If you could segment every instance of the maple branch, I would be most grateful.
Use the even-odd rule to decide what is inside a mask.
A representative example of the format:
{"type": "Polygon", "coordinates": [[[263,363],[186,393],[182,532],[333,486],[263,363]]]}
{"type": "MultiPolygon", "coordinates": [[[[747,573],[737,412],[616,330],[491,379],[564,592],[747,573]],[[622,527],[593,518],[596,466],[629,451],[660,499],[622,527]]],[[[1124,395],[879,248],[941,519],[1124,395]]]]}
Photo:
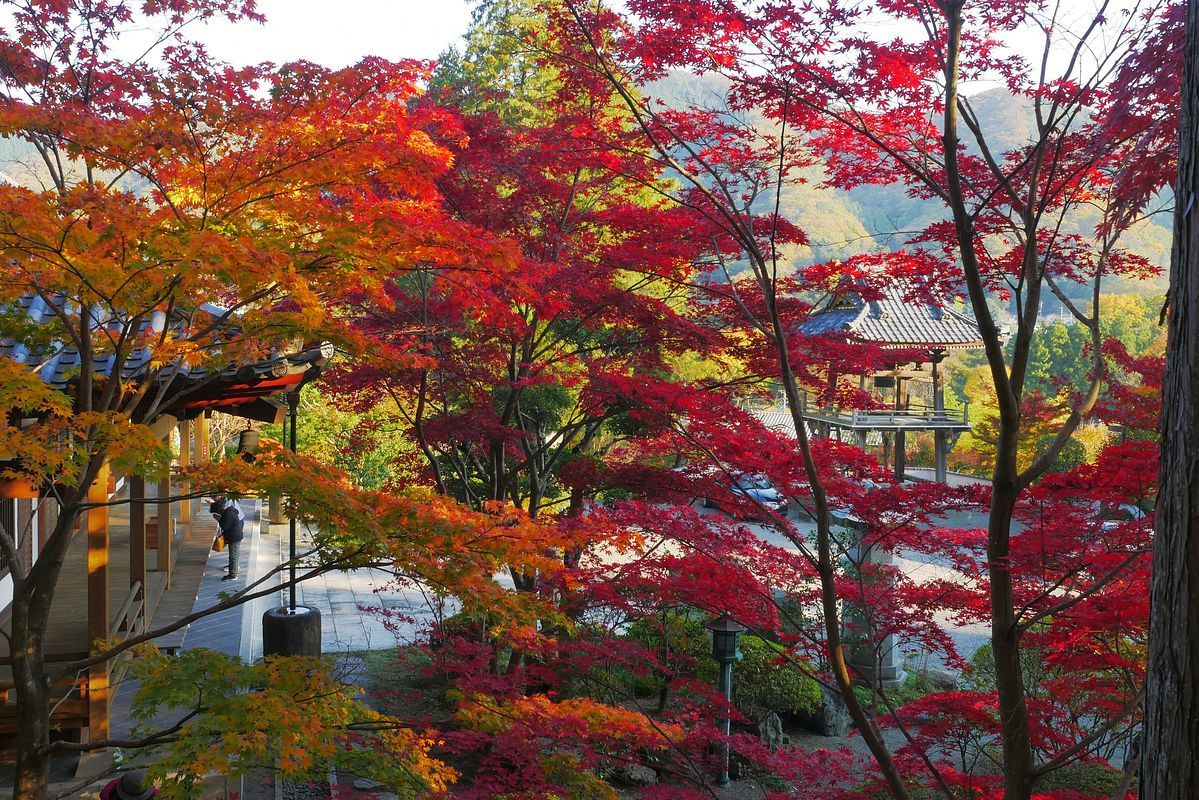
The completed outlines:
{"type": "Polygon", "coordinates": [[[1030,149],[1010,172],[1006,172],[1000,167],[991,150],[980,123],[967,98],[959,97],[957,102],[961,118],[972,133],[985,161],[998,183],[988,194],[981,199],[975,215],[987,207],[996,193],[1002,190],[1008,195],[1017,213],[1021,213],[1025,204],[1013,185],[1013,180],[1030,162],[1034,149],[1030,149]]]}
{"type": "Polygon", "coordinates": [[[974,227],[961,192],[959,177],[956,124],[958,64],[961,29],[960,9],[949,15],[948,57],[945,68],[946,82],[946,106],[943,125],[943,144],[949,203],[955,222],[963,272],[972,309],[981,331],[1002,420],[1016,420],[1018,413],[1018,404],[1009,381],[997,328],[992,315],[985,301],[985,292],[978,260],[974,247],[974,227]]]}
{"type": "Polygon", "coordinates": [[[755,245],[751,231],[745,228],[740,217],[735,211],[737,205],[727,184],[708,159],[701,158],[691,143],[682,137],[673,127],[662,123],[660,117],[645,105],[637,101],[610,64],[575,4],[575,0],[565,0],[565,5],[570,12],[608,82],[621,97],[649,142],[658,152],[660,157],[688,181],[697,191],[708,199],[728,227],[728,231],[741,242],[747,251],[752,251],[755,245]],[[664,142],[660,141],[649,122],[658,123],[675,144],[683,149],[702,170],[710,175],[724,198],[723,202],[716,197],[712,190],[675,159],[664,142]]]}
{"type": "MultiPolygon", "coordinates": [[[[948,191],[935,180],[931,174],[891,145],[871,128],[865,117],[843,90],[774,41],[768,33],[759,32],[761,38],[775,49],[774,58],[781,58],[789,62],[792,69],[801,72],[833,95],[843,104],[853,119],[835,109],[832,104],[821,104],[808,100],[802,94],[793,98],[802,106],[837,122],[849,130],[867,139],[874,146],[901,165],[910,175],[921,183],[935,196],[947,202],[949,198],[948,191]]],[[[730,0],[724,2],[725,10],[739,17],[743,25],[751,29],[752,24],[730,0]]],[[[746,84],[770,85],[766,77],[755,81],[745,77],[746,84]]]]}
{"type": "Polygon", "coordinates": [[[57,740],[42,748],[43,753],[78,752],[87,752],[98,749],[117,748],[134,750],[177,741],[177,735],[187,723],[209,709],[203,706],[198,706],[183,716],[171,726],[148,735],[140,739],[128,739],[110,738],[76,742],[57,740]]]}
{"type": "Polygon", "coordinates": [[[956,793],[948,784],[942,772],[933,761],[925,747],[917,747],[915,739],[891,702],[886,692],[880,689],[876,693],[883,703],[900,732],[910,746],[916,749],[917,754],[929,772],[937,782],[943,794],[951,800],[956,797],[956,793]]]}
{"type": "Polygon", "coordinates": [[[1068,600],[1042,610],[1031,617],[1018,623],[1017,627],[1020,633],[1024,633],[1043,620],[1061,614],[1097,593],[1123,572],[1135,561],[1150,552],[1150,548],[1143,548],[1130,552],[1126,558],[1104,575],[1084,590],[1074,595],[1068,600]]]}
{"type": "Polygon", "coordinates": [[[1098,325],[1098,292],[1099,282],[1096,278],[1094,300],[1094,317],[1089,325],[1092,342],[1092,378],[1087,394],[1075,406],[1049,445],[1033,464],[1016,476],[1016,484],[1019,489],[1026,488],[1051,469],[1056,459],[1084,418],[1099,400],[1105,376],[1104,361],[1100,339],[1100,331],[1098,325]]]}
{"type": "Polygon", "coordinates": [[[1085,737],[1052,759],[1034,768],[1033,776],[1038,777],[1046,774],[1066,764],[1083,753],[1095,742],[1105,736],[1138,708],[1143,701],[1145,690],[1143,685],[1136,695],[1126,704],[1120,710],[1117,715],[1110,718],[1102,725],[1092,731],[1085,737]]]}

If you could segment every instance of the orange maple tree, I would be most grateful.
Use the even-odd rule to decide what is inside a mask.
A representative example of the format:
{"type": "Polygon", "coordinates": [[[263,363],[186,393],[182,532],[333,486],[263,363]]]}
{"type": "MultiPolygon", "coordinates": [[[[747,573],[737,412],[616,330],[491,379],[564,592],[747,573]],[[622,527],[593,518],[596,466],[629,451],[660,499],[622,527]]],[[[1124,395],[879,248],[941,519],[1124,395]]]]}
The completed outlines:
{"type": "MultiPolygon", "coordinates": [[[[44,798],[51,755],[66,749],[100,748],[138,742],[52,743],[44,633],[73,530],[89,506],[88,491],[105,466],[149,478],[166,477],[170,451],[151,427],[167,417],[180,396],[232,369],[305,341],[345,339],[345,330],[325,306],[328,293],[350,282],[368,292],[396,270],[421,259],[468,261],[467,234],[437,209],[435,179],[447,168],[451,155],[426,132],[438,121],[407,106],[423,79],[422,65],[367,59],[354,67],[332,71],[306,62],[236,68],[217,62],[183,34],[188,23],[211,18],[258,19],[252,0],[174,0],[141,4],[31,1],[10,4],[13,23],[0,32],[0,134],[23,144],[33,165],[28,181],[0,185],[0,331],[19,357],[0,360],[0,394],[11,414],[0,432],[2,478],[31,482],[61,510],[52,529],[42,532],[40,556],[31,563],[18,554],[14,537],[0,533],[13,581],[10,644],[16,698],[17,756],[16,798],[44,798]],[[153,42],[138,58],[125,58],[130,31],[153,42]],[[55,356],[77,353],[73,368],[54,371],[55,356]]],[[[266,459],[247,473],[191,475],[196,492],[235,484],[245,492],[271,486],[305,488],[293,511],[329,532],[321,553],[335,559],[374,557],[445,582],[467,596],[487,561],[451,534],[470,528],[484,541],[495,515],[462,516],[453,505],[424,498],[367,497],[330,478],[322,465],[266,459]],[[409,535],[402,547],[387,536],[398,529],[409,535]]],[[[98,643],[92,655],[55,671],[71,675],[164,632],[160,629],[118,644],[98,643]]],[[[201,613],[214,613],[264,593],[244,591],[201,613]]],[[[504,550],[520,549],[522,528],[501,537],[504,550]]],[[[520,563],[522,556],[506,551],[504,561],[520,563]]]]}

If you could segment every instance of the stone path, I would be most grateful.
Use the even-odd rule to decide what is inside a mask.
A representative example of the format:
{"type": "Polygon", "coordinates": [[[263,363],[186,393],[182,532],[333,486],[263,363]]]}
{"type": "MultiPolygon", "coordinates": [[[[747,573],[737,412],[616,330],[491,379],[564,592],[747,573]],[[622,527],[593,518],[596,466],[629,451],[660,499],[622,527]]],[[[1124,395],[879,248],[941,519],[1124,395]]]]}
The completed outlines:
{"type": "MultiPolygon", "coordinates": [[[[400,585],[389,572],[377,568],[321,574],[297,586],[297,603],[319,609],[322,617],[322,652],[333,653],[392,648],[399,643],[412,641],[438,614],[454,612],[452,602],[443,606],[415,585],[400,585]]],[[[220,602],[220,594],[237,591],[262,578],[288,560],[288,525],[260,523],[261,503],[248,500],[242,502],[246,518],[246,532],[239,559],[239,579],[223,582],[228,566],[228,551],[209,552],[192,609],[201,610],[220,602]]],[[[182,632],[182,650],[204,647],[251,661],[262,656],[261,617],[267,609],[288,603],[288,591],[279,585],[286,576],[286,571],[269,576],[262,588],[278,587],[257,600],[194,622],[182,632]]],[[[113,737],[128,736],[133,725],[129,709],[138,684],[128,679],[117,688],[111,711],[111,725],[113,737]]],[[[86,800],[94,798],[101,783],[71,795],[86,800]]],[[[216,796],[240,787],[213,787],[216,796]]],[[[158,721],[167,726],[173,720],[166,714],[158,721]]],[[[300,544],[301,552],[308,537],[302,531],[300,544]]],[[[74,783],[65,777],[60,787],[74,783]]]]}
{"type": "MultiPolygon", "coordinates": [[[[332,653],[393,648],[398,644],[410,642],[440,614],[454,613],[452,601],[442,607],[433,595],[410,583],[402,584],[390,572],[380,569],[358,569],[349,571],[330,572],[305,580],[297,586],[297,604],[318,609],[322,623],[322,652],[332,653]]],[[[289,530],[286,524],[265,525],[255,558],[254,574],[261,575],[288,560],[289,530]]],[[[253,632],[246,657],[253,659],[261,656],[261,614],[271,607],[289,605],[289,592],[281,587],[277,596],[259,601],[253,613],[253,632]]],[[[303,553],[309,542],[308,532],[301,530],[297,548],[303,553]]]]}

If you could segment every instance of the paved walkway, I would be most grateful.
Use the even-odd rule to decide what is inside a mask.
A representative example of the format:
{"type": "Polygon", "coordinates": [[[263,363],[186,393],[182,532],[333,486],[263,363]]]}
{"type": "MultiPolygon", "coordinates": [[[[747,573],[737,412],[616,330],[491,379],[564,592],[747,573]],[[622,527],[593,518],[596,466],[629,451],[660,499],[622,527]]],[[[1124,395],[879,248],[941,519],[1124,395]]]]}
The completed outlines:
{"type": "MultiPolygon", "coordinates": [[[[336,653],[393,648],[416,638],[438,615],[454,612],[453,600],[440,605],[436,598],[410,583],[404,585],[385,570],[363,569],[326,573],[300,583],[297,588],[297,604],[316,608],[322,617],[322,653],[336,653]]],[[[196,612],[220,603],[220,594],[239,591],[288,561],[288,525],[260,524],[260,502],[242,501],[246,517],[246,533],[239,559],[239,579],[232,581],[222,580],[228,569],[228,551],[209,552],[193,606],[196,612]]],[[[288,591],[280,585],[286,577],[286,570],[276,573],[262,585],[279,589],[241,606],[196,621],[182,631],[182,650],[203,647],[252,661],[262,657],[262,616],[268,609],[289,603],[288,591]]],[[[133,724],[129,709],[138,684],[127,680],[118,687],[111,709],[111,727],[114,738],[127,736],[133,724]]],[[[301,532],[301,553],[307,543],[307,535],[301,532]]]]}
{"type": "MultiPolygon", "coordinates": [[[[958,487],[976,485],[990,485],[991,481],[989,479],[958,472],[948,471],[946,478],[946,484],[952,487],[958,487]]],[[[927,482],[935,481],[935,473],[933,469],[927,468],[906,468],[905,473],[906,479],[927,482]]]]}
{"type": "MultiPolygon", "coordinates": [[[[317,609],[322,617],[322,653],[333,653],[394,648],[397,644],[410,642],[441,613],[453,613],[454,607],[448,602],[442,607],[433,595],[410,583],[403,583],[385,569],[359,569],[326,573],[303,581],[297,587],[297,604],[317,609]]],[[[260,536],[251,571],[255,578],[288,561],[289,531],[287,524],[267,524],[260,536]]],[[[261,656],[261,615],[270,608],[289,604],[289,592],[281,587],[277,595],[259,600],[249,615],[252,631],[243,658],[255,659],[261,656]]],[[[309,546],[308,532],[301,529],[297,548],[302,552],[309,546]]],[[[285,571],[272,582],[278,586],[286,576],[285,571]]]]}
{"type": "MultiPolygon", "coordinates": [[[[296,603],[319,609],[322,619],[322,652],[341,653],[371,649],[387,649],[412,640],[440,613],[454,613],[451,603],[441,607],[436,598],[412,584],[402,585],[386,570],[364,569],[322,574],[299,584],[296,603]]],[[[246,518],[246,533],[239,559],[239,578],[234,581],[222,581],[228,567],[228,551],[209,552],[192,608],[199,611],[219,603],[221,593],[238,591],[288,561],[288,525],[260,523],[261,502],[246,500],[242,505],[246,518]]],[[[286,577],[285,569],[270,577],[262,586],[278,589],[254,601],[194,622],[183,631],[181,649],[207,648],[252,661],[262,657],[261,618],[266,609],[289,603],[288,591],[280,585],[286,577]]],[[[133,724],[129,709],[138,684],[128,680],[118,686],[111,710],[111,730],[114,737],[127,737],[133,724]]],[[[95,798],[96,786],[72,795],[81,798],[95,798]]],[[[300,546],[302,552],[308,536],[302,532],[300,546]]],[[[168,726],[172,720],[165,717],[158,721],[168,726]]]]}

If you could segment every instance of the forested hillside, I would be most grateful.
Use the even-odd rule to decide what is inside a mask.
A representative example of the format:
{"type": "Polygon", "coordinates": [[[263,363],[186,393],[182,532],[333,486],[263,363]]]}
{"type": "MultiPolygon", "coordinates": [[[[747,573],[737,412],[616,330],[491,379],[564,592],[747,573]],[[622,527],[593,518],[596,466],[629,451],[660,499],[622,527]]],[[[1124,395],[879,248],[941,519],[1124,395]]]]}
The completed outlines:
{"type": "MultiPolygon", "coordinates": [[[[833,259],[841,259],[860,253],[900,247],[913,233],[944,217],[944,207],[936,202],[910,196],[905,185],[863,186],[847,190],[826,186],[822,169],[810,168],[807,183],[784,185],[780,206],[781,213],[807,233],[811,246],[791,248],[797,266],[833,259]]],[[[1002,89],[990,89],[969,99],[989,140],[1001,151],[1017,148],[1030,137],[1034,129],[1032,112],[1028,105],[1002,89]]],[[[726,93],[725,79],[715,73],[701,76],[678,72],[650,86],[650,92],[671,107],[689,103],[719,104],[726,93]]],[[[1147,258],[1163,270],[1168,265],[1170,242],[1169,213],[1160,213],[1134,226],[1123,236],[1122,243],[1130,252],[1147,258]]],[[[1113,293],[1134,293],[1155,296],[1165,292],[1165,275],[1146,281],[1109,278],[1104,290],[1113,293]]],[[[1062,227],[1065,234],[1093,231],[1099,210],[1092,214],[1075,213],[1062,227]]],[[[1151,209],[1169,210],[1171,198],[1167,196],[1150,205],[1151,209]]],[[[762,131],[769,131],[770,123],[758,117],[750,122],[762,131]]],[[[773,202],[773,196],[760,199],[763,213],[773,202]]],[[[1045,300],[1051,307],[1055,302],[1051,296],[1045,300]]]]}

